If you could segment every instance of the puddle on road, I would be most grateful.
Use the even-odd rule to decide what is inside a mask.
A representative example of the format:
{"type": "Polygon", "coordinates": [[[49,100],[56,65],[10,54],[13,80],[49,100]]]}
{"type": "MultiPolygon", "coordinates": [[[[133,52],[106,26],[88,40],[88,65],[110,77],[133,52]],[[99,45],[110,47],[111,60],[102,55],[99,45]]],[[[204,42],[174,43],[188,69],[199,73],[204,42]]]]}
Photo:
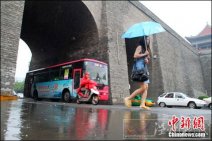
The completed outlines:
{"type": "MultiPolygon", "coordinates": [[[[95,140],[102,139],[106,140],[117,139],[150,139],[167,138],[168,130],[169,132],[168,121],[173,117],[162,114],[156,113],[152,113],[148,111],[134,110],[126,110],[114,109],[110,110],[106,109],[74,107],[62,105],[50,104],[39,104],[32,102],[31,103],[22,101],[18,101],[6,102],[1,102],[1,140],[69,140],[95,140]]],[[[207,133],[209,128],[210,127],[205,127],[207,133]]]]}

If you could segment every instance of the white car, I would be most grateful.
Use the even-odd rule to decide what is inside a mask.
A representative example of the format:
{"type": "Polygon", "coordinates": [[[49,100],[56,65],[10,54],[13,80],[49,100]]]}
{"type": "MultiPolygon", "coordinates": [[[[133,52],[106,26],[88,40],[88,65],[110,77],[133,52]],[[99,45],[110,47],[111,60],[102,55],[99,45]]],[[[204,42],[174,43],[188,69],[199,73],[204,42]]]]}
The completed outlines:
{"type": "Polygon", "coordinates": [[[13,89],[12,93],[15,97],[17,95],[15,91],[13,89]]]}
{"type": "Polygon", "coordinates": [[[212,109],[211,97],[206,98],[202,99],[207,102],[205,103],[207,103],[209,108],[212,109]]]}
{"type": "Polygon", "coordinates": [[[194,98],[192,98],[187,95],[183,93],[177,92],[167,92],[169,93],[164,93],[158,97],[157,103],[160,107],[164,107],[168,106],[166,107],[179,106],[185,106],[191,108],[200,108],[205,106],[208,104],[205,101],[194,98]]]}
{"type": "Polygon", "coordinates": [[[21,99],[25,98],[24,97],[23,93],[17,93],[17,96],[21,99]]]}

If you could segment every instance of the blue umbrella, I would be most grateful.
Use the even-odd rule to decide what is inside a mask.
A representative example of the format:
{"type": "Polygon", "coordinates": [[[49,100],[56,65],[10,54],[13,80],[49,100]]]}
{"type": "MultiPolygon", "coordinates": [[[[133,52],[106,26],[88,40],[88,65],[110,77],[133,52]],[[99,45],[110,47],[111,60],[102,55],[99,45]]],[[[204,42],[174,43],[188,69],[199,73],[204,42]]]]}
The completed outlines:
{"type": "Polygon", "coordinates": [[[144,36],[148,36],[156,33],[164,32],[166,30],[158,23],[150,21],[145,21],[147,22],[143,22],[135,24],[128,29],[122,36],[122,38],[132,38],[144,36]]]}

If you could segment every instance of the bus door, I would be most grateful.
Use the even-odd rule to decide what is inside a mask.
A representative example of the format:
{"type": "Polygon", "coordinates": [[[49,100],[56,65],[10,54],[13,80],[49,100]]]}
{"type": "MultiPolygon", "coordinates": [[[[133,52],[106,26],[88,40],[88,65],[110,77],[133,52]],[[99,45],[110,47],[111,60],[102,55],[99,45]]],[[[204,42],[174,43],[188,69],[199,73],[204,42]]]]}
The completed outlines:
{"type": "Polygon", "coordinates": [[[73,72],[73,87],[75,91],[77,88],[79,88],[80,84],[80,81],[82,69],[74,69],[73,72]]]}

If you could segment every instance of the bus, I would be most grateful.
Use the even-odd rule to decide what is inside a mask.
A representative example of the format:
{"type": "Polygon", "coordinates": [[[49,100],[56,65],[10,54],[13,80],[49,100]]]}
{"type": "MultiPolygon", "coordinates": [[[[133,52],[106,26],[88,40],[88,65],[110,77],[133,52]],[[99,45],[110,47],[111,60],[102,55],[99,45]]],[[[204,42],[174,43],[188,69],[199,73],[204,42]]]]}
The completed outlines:
{"type": "Polygon", "coordinates": [[[26,74],[24,90],[24,97],[30,97],[36,100],[39,100],[44,98],[61,100],[65,102],[69,102],[73,100],[76,100],[77,94],[76,90],[79,88],[81,78],[82,78],[85,72],[89,72],[90,74],[90,79],[95,81],[96,83],[97,81],[97,87],[100,93],[99,96],[99,100],[101,101],[105,101],[105,102],[109,100],[109,96],[108,75],[108,65],[105,63],[97,60],[85,58],[84,59],[76,60],[55,65],[30,71],[26,74]]]}

